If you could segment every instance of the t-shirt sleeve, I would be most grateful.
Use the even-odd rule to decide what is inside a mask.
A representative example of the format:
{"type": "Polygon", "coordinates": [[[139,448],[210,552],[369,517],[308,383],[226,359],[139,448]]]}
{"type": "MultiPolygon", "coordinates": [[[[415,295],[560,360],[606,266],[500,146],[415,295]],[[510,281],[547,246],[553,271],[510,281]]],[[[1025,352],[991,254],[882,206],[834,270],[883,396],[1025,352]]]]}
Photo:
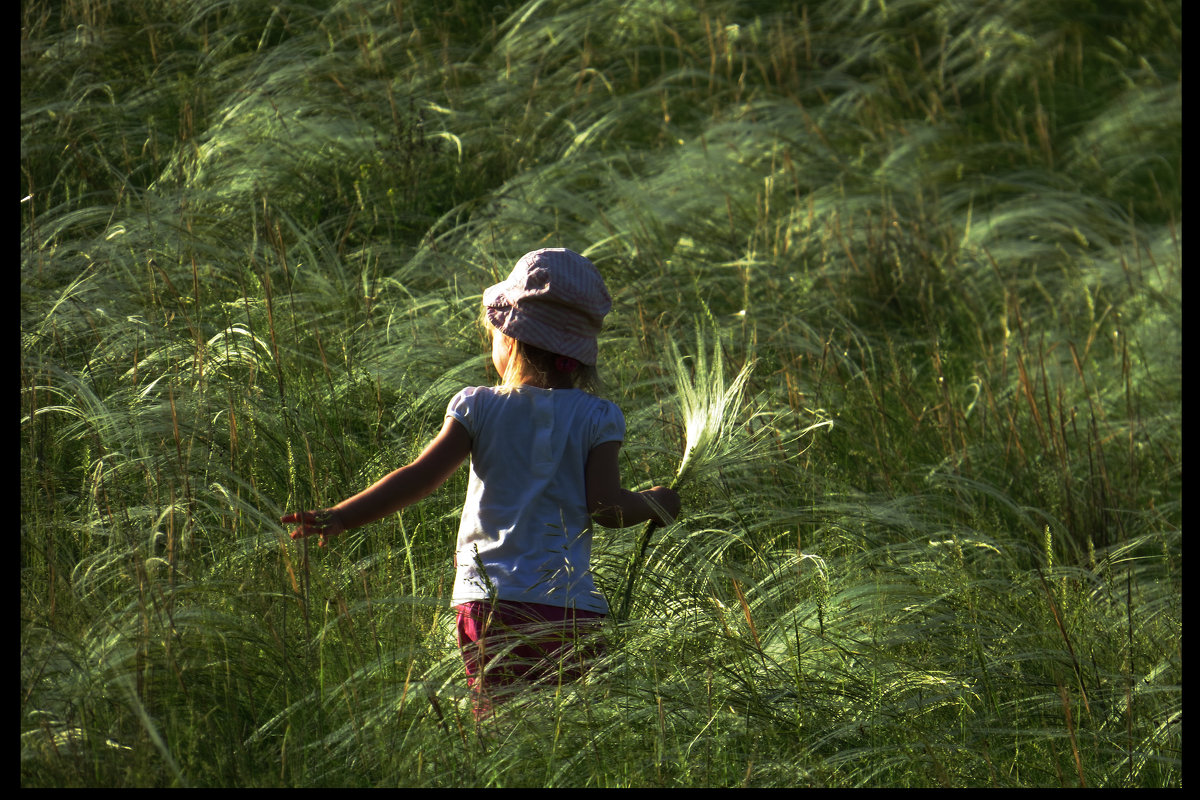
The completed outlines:
{"type": "Polygon", "coordinates": [[[451,399],[447,407],[446,416],[455,419],[463,425],[473,440],[475,438],[479,420],[478,416],[476,387],[469,387],[462,390],[451,399]]]}
{"type": "Polygon", "coordinates": [[[602,401],[593,418],[593,432],[590,447],[613,441],[624,441],[626,429],[625,417],[619,407],[609,401],[602,401]]]}

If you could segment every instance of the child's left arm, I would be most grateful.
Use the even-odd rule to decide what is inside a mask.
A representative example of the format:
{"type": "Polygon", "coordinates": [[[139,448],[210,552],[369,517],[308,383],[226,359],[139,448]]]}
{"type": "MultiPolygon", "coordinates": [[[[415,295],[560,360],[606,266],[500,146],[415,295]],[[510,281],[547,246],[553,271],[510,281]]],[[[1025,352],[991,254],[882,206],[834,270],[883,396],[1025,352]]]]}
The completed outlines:
{"type": "Polygon", "coordinates": [[[617,440],[598,445],[590,452],[586,467],[586,486],[588,510],[593,520],[607,527],[621,528],[651,520],[661,525],[669,525],[680,510],[681,502],[678,493],[671,488],[659,486],[640,492],[634,492],[621,487],[618,454],[622,443],[617,440]]]}
{"type": "Polygon", "coordinates": [[[282,523],[300,525],[290,533],[293,539],[320,535],[320,546],[325,546],[328,538],[378,520],[426,497],[444,483],[471,453],[471,439],[462,424],[451,418],[447,418],[441,432],[412,463],[394,471],[367,489],[329,509],[289,514],[281,518],[282,523]]]}

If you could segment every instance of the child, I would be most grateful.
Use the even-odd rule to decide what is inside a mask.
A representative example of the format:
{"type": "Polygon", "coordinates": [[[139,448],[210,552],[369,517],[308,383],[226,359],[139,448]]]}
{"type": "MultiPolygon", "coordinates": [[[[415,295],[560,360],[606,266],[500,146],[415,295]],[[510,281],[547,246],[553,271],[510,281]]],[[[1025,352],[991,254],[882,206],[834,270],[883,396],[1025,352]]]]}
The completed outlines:
{"type": "Polygon", "coordinates": [[[491,335],[492,359],[503,385],[465,388],[450,401],[443,429],[415,461],[328,510],[285,515],[281,522],[298,524],[291,538],[320,535],[320,546],[346,530],[371,523],[431,494],[470,456],[471,473],[457,541],[456,574],[452,601],[458,610],[457,633],[478,715],[486,714],[498,688],[525,682],[544,682],[580,674],[570,663],[571,644],[608,612],[608,604],[593,582],[589,564],[593,521],[609,527],[624,527],[652,520],[667,525],[680,508],[679,494],[661,485],[639,493],[621,488],[618,459],[625,432],[624,416],[614,404],[583,390],[596,384],[597,336],[612,302],[600,274],[587,258],[566,249],[541,249],[522,256],[508,279],[483,294],[484,318],[491,335]]]}

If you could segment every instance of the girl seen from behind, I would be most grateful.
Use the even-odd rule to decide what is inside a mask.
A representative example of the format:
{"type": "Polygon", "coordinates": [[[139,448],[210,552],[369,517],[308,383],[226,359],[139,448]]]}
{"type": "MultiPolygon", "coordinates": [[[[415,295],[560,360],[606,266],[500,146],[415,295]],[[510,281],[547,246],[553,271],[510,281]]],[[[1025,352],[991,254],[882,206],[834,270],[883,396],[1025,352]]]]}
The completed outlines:
{"type": "Polygon", "coordinates": [[[639,493],[621,488],[618,457],[625,435],[624,415],[616,405],[585,391],[596,386],[597,336],[612,302],[601,275],[587,258],[566,249],[542,249],[523,255],[508,278],[483,293],[484,318],[491,335],[492,362],[502,379],[499,387],[466,387],[450,400],[442,430],[416,460],[384,477],[371,487],[329,509],[288,514],[281,521],[296,526],[292,539],[318,535],[323,547],[329,538],[392,514],[434,492],[469,456],[471,472],[457,540],[453,602],[457,611],[457,634],[477,715],[485,715],[508,688],[578,677],[583,653],[572,646],[609,613],[608,603],[593,581],[590,565],[593,521],[608,527],[624,527],[652,520],[667,525],[680,508],[679,494],[661,485],[639,493]]]}

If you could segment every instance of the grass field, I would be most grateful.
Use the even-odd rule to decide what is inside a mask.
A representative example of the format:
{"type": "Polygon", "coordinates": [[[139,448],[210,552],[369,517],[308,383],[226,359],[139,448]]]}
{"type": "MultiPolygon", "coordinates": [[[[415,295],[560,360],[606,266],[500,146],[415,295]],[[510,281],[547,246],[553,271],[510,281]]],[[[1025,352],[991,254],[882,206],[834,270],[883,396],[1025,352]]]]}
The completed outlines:
{"type": "Polygon", "coordinates": [[[23,786],[1102,786],[1182,787],[1181,2],[1165,0],[813,0],[336,1],[28,0],[21,5],[21,781],[23,786]],[[685,513],[640,549],[641,530],[598,530],[593,569],[611,601],[629,591],[629,616],[608,625],[606,654],[582,682],[518,698],[482,726],[471,717],[448,597],[465,470],[425,502],[320,549],[287,540],[281,513],[333,504],[414,457],[439,428],[446,402],[461,386],[492,382],[477,321],[481,291],[536,246],[564,246],[587,254],[604,274],[615,301],[601,344],[601,377],[629,420],[622,473],[634,489],[679,478],[685,513]],[[686,441],[703,450],[680,469],[686,441]]]}

